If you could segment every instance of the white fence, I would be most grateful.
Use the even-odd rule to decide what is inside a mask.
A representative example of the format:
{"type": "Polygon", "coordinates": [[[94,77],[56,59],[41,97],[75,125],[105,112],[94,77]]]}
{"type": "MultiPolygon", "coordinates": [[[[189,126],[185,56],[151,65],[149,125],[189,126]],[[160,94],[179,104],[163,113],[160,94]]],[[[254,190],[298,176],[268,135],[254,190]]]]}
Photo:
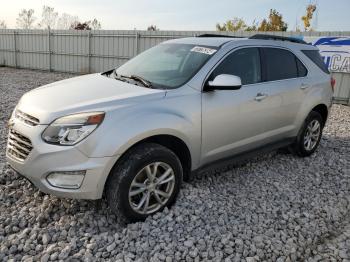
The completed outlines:
{"type": "MultiPolygon", "coordinates": [[[[0,65],[14,67],[64,72],[87,73],[98,72],[117,67],[136,55],[141,52],[161,42],[171,39],[197,35],[205,33],[219,33],[221,32],[187,31],[154,31],[118,30],[84,31],[66,30],[22,30],[2,29],[0,32],[0,65]]],[[[346,104],[350,104],[350,74],[340,73],[334,73],[337,83],[335,95],[335,101],[346,104]]],[[[273,32],[272,34],[287,36],[297,36],[304,35],[305,37],[312,36],[350,36],[350,32],[309,32],[305,33],[295,32],[273,32]]],[[[257,33],[255,32],[228,33],[234,36],[249,36],[257,33]]],[[[228,34],[226,31],[221,34],[228,34]]]]}

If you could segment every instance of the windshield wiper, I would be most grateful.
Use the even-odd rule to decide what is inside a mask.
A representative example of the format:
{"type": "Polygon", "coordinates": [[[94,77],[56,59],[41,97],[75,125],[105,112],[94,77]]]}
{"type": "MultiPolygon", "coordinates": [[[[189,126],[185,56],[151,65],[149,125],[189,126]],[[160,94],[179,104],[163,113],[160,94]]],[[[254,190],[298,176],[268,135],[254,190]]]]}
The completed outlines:
{"type": "Polygon", "coordinates": [[[112,77],[117,80],[121,81],[126,82],[126,80],[124,76],[119,75],[116,73],[116,69],[112,69],[114,70],[111,70],[105,73],[108,74],[109,77],[112,77]]]}
{"type": "Polygon", "coordinates": [[[136,75],[127,76],[121,75],[120,76],[120,77],[127,78],[137,81],[141,83],[146,87],[148,88],[152,88],[152,83],[149,81],[140,76],[136,75]]]}
{"type": "Polygon", "coordinates": [[[146,87],[150,88],[152,87],[152,83],[149,81],[140,76],[136,75],[131,75],[130,78],[137,81],[142,82],[146,87]]]}
{"type": "Polygon", "coordinates": [[[117,74],[117,73],[115,69],[107,72],[110,73],[109,76],[112,76],[113,73],[113,78],[114,78],[121,81],[125,82],[127,78],[128,79],[131,79],[135,81],[139,82],[144,86],[148,88],[153,88],[153,86],[151,82],[147,80],[140,76],[136,75],[127,76],[125,75],[121,75],[117,74]]]}

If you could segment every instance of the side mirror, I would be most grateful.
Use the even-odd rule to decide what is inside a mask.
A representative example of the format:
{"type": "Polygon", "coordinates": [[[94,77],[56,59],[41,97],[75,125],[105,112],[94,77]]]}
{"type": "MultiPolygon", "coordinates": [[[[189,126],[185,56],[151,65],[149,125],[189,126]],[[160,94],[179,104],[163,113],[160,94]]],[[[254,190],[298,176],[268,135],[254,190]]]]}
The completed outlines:
{"type": "Polygon", "coordinates": [[[240,89],[242,85],[240,77],[233,75],[226,74],[222,74],[217,76],[216,76],[214,80],[212,81],[208,81],[206,87],[204,88],[208,91],[213,90],[235,90],[240,89]]]}

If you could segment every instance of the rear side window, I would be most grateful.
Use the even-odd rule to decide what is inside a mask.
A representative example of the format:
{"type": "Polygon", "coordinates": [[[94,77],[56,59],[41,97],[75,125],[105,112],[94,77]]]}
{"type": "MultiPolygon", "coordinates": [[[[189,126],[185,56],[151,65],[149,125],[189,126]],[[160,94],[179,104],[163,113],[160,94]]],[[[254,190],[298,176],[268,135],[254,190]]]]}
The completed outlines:
{"type": "Polygon", "coordinates": [[[221,74],[228,74],[235,75],[240,77],[243,85],[256,83],[261,82],[260,52],[258,48],[242,48],[232,53],[225,58],[221,64],[216,67],[211,75],[210,79],[212,80],[217,76],[221,74]]]}
{"type": "Polygon", "coordinates": [[[264,58],[265,64],[264,69],[265,67],[265,75],[266,81],[272,81],[285,79],[296,78],[298,77],[298,69],[295,55],[289,51],[283,49],[273,48],[263,48],[264,58]]]}
{"type": "Polygon", "coordinates": [[[296,57],[295,57],[297,65],[298,73],[298,77],[305,77],[307,74],[307,70],[301,61],[296,57]]]}
{"type": "Polygon", "coordinates": [[[303,53],[315,64],[324,72],[328,74],[330,73],[320,54],[318,50],[302,50],[303,53]]]}

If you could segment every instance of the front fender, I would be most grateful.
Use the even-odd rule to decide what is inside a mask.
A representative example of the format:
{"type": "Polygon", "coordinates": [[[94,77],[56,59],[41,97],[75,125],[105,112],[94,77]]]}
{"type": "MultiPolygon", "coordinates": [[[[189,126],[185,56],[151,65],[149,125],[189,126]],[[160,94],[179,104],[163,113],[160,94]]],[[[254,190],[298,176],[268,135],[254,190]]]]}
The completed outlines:
{"type": "Polygon", "coordinates": [[[158,135],[171,135],[180,139],[186,144],[190,151],[192,156],[193,167],[197,166],[199,160],[200,150],[200,116],[194,116],[194,120],[185,117],[177,111],[162,111],[159,107],[158,109],[138,111],[134,110],[133,112],[129,111],[124,113],[124,117],[118,117],[111,115],[105,119],[107,123],[102,127],[97,130],[87,139],[86,143],[82,143],[79,148],[83,153],[90,157],[120,156],[127,151],[130,147],[147,138],[158,135]]]}

